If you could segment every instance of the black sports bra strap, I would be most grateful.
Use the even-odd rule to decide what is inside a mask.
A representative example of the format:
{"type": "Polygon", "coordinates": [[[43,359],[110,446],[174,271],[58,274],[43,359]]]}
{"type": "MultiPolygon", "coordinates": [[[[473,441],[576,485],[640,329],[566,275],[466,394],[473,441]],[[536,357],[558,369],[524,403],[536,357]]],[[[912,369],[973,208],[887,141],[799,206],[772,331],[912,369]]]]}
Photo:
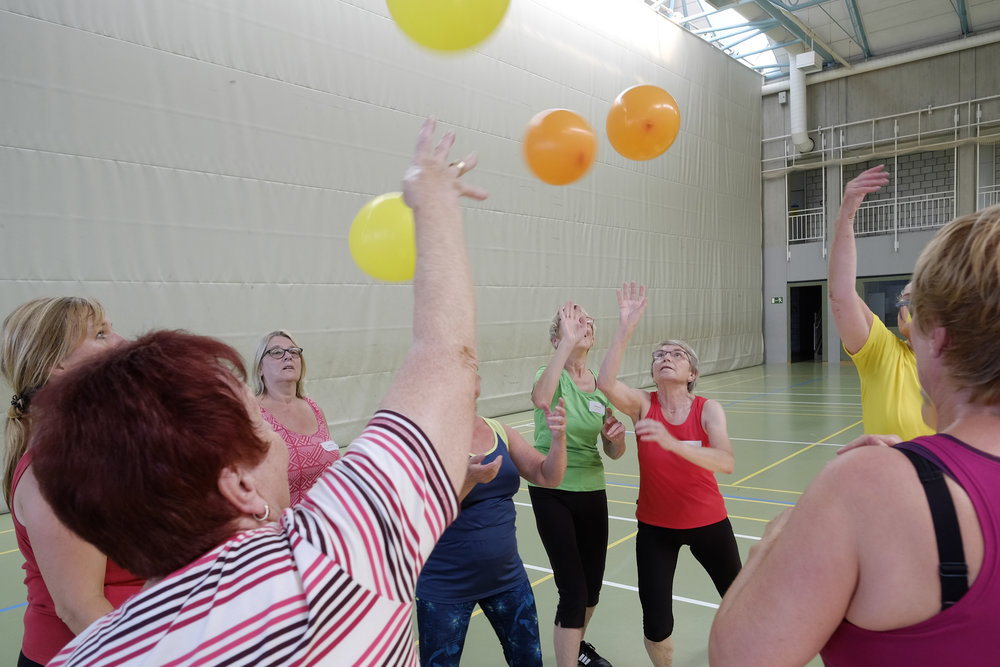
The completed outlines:
{"type": "Polygon", "coordinates": [[[903,448],[896,448],[909,458],[916,469],[929,503],[936,536],[939,558],[939,573],[941,581],[942,599],[942,611],[955,604],[968,590],[968,568],[965,559],[956,511],[941,468],[936,464],[914,451],[903,448]]]}

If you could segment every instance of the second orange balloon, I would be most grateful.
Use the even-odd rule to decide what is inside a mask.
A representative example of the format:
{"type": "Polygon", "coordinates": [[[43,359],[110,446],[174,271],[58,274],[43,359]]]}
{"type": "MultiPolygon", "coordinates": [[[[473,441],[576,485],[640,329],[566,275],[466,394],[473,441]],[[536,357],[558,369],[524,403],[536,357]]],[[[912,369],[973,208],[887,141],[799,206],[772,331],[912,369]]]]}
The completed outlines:
{"type": "Polygon", "coordinates": [[[584,175],[593,162],[596,152],[596,140],[592,128],[580,115],[565,109],[550,109],[536,114],[529,123],[523,141],[524,158],[534,175],[544,182],[554,185],[563,185],[574,182],[584,175]]]}
{"type": "Polygon", "coordinates": [[[640,85],[624,90],[613,102],[606,121],[606,131],[612,147],[621,155],[632,160],[647,160],[657,157],[668,149],[678,134],[680,123],[680,114],[677,103],[669,93],[658,87],[650,85],[640,85]]]}

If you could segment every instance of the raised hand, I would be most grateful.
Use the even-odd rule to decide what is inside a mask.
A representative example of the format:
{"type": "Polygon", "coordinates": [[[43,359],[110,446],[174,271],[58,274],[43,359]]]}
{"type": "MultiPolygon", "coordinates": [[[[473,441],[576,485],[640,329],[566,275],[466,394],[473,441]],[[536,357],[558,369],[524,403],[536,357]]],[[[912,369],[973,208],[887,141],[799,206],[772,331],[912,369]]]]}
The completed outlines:
{"type": "Polygon", "coordinates": [[[839,455],[854,449],[867,446],[892,446],[898,444],[903,441],[898,435],[890,434],[886,435],[868,434],[864,434],[844,446],[835,453],[839,455]]]}
{"type": "Polygon", "coordinates": [[[403,180],[403,197],[406,204],[415,210],[444,197],[468,197],[479,200],[486,199],[487,193],[481,188],[467,184],[459,178],[477,165],[477,157],[474,152],[455,162],[449,162],[449,153],[455,141],[455,133],[450,130],[445,133],[437,146],[432,148],[433,136],[436,125],[435,119],[426,119],[419,134],[413,161],[405,173],[403,180]]]}
{"type": "Polygon", "coordinates": [[[620,324],[632,328],[637,324],[645,310],[647,303],[644,286],[633,281],[630,283],[624,283],[622,289],[617,290],[617,295],[619,307],[619,316],[620,324]]]}
{"type": "Polygon", "coordinates": [[[602,430],[602,436],[617,446],[624,444],[626,432],[626,428],[609,410],[605,418],[602,430]]]}
{"type": "Polygon", "coordinates": [[[560,339],[566,339],[574,344],[584,338],[590,325],[582,308],[571,301],[568,301],[560,307],[560,339]]]}
{"type": "Polygon", "coordinates": [[[845,190],[842,207],[846,205],[851,207],[852,212],[856,210],[866,195],[876,191],[888,184],[889,180],[889,174],[886,170],[885,165],[879,165],[863,172],[847,183],[845,190]]]}
{"type": "Polygon", "coordinates": [[[470,481],[473,485],[480,483],[488,483],[495,478],[502,464],[502,456],[498,456],[488,464],[481,464],[486,454],[479,454],[469,458],[467,477],[467,486],[470,481]]]}
{"type": "Polygon", "coordinates": [[[642,419],[635,423],[635,433],[637,438],[642,438],[648,440],[654,440],[662,447],[668,451],[672,451],[670,446],[675,440],[669,433],[663,424],[657,420],[653,419],[642,419]]]}
{"type": "Polygon", "coordinates": [[[552,435],[553,440],[564,436],[566,428],[566,413],[564,400],[560,397],[555,409],[543,408],[547,425],[552,435]]]}

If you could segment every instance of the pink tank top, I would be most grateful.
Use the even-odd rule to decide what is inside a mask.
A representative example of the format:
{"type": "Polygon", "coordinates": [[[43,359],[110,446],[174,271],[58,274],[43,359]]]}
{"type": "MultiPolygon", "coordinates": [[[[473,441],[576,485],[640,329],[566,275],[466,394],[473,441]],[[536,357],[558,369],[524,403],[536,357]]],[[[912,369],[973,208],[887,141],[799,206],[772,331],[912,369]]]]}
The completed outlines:
{"type": "Polygon", "coordinates": [[[326,422],[317,404],[310,399],[303,397],[314,412],[318,427],[315,433],[309,435],[297,433],[286,428],[264,406],[260,407],[263,417],[282,438],[288,446],[289,456],[288,473],[291,503],[295,505],[300,503],[305,493],[315,482],[326,468],[340,458],[339,450],[335,442],[331,439],[326,422]]]}
{"type": "Polygon", "coordinates": [[[898,667],[914,665],[960,665],[968,667],[998,664],[996,633],[1000,617],[1000,459],[975,449],[948,435],[918,437],[913,441],[935,456],[969,495],[977,514],[984,539],[984,553],[981,568],[970,588],[956,604],[924,621],[908,627],[882,632],[866,630],[844,620],[820,653],[826,667],[873,665],[881,667],[898,667]]]}
{"type": "MultiPolygon", "coordinates": [[[[54,603],[40,572],[26,528],[18,519],[12,506],[11,511],[17,543],[24,558],[25,584],[27,588],[27,607],[24,614],[24,633],[22,641],[22,651],[27,658],[42,665],[48,663],[75,635],[57,615],[54,603]]],[[[119,607],[131,596],[140,591],[145,582],[108,560],[105,578],[104,595],[115,608],[119,607]]],[[[18,461],[13,478],[12,497],[21,478],[31,462],[32,454],[30,450],[18,461]]]]}
{"type": "MultiPolygon", "coordinates": [[[[662,448],[657,442],[638,439],[638,456],[640,471],[640,484],[636,515],[638,520],[654,526],[676,529],[696,528],[714,524],[726,518],[727,512],[714,473],[662,448]]],[[[685,447],[710,447],[708,435],[701,426],[701,416],[706,399],[696,395],[686,421],[678,426],[667,422],[659,405],[657,392],[652,392],[650,410],[645,417],[663,423],[669,433],[682,442],[685,447]]]]}

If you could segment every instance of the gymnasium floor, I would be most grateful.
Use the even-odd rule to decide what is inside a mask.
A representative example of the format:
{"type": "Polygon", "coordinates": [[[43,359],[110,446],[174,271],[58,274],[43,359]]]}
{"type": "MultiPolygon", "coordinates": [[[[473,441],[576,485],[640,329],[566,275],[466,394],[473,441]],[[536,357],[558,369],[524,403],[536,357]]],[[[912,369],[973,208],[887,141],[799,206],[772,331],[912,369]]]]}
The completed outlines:
{"type": "MultiPolygon", "coordinates": [[[[744,560],[750,547],[761,535],[767,522],[784,508],[795,503],[807,483],[840,446],[861,434],[859,383],[853,365],[802,364],[761,366],[705,377],[698,381],[697,393],[720,401],[725,409],[736,461],[734,474],[720,477],[720,485],[744,560]]],[[[629,451],[619,461],[606,461],[610,522],[607,566],[601,600],[586,637],[617,667],[629,667],[649,664],[643,647],[634,558],[635,519],[634,510],[638,480],[633,436],[628,436],[629,451]]],[[[674,586],[675,667],[707,665],[707,636],[719,599],[707,575],[685,549],[681,555],[674,586]]],[[[11,665],[19,649],[25,593],[20,559],[9,514],[0,516],[0,656],[11,665]]],[[[556,594],[546,558],[536,532],[525,486],[517,495],[519,549],[535,591],[542,636],[545,664],[555,665],[550,641],[556,594]]],[[[478,611],[471,624],[463,658],[463,665],[491,667],[504,665],[501,649],[487,621],[478,611]]],[[[530,411],[499,418],[531,440],[532,422],[530,411]]],[[[821,665],[817,657],[810,665],[821,665]]]]}

